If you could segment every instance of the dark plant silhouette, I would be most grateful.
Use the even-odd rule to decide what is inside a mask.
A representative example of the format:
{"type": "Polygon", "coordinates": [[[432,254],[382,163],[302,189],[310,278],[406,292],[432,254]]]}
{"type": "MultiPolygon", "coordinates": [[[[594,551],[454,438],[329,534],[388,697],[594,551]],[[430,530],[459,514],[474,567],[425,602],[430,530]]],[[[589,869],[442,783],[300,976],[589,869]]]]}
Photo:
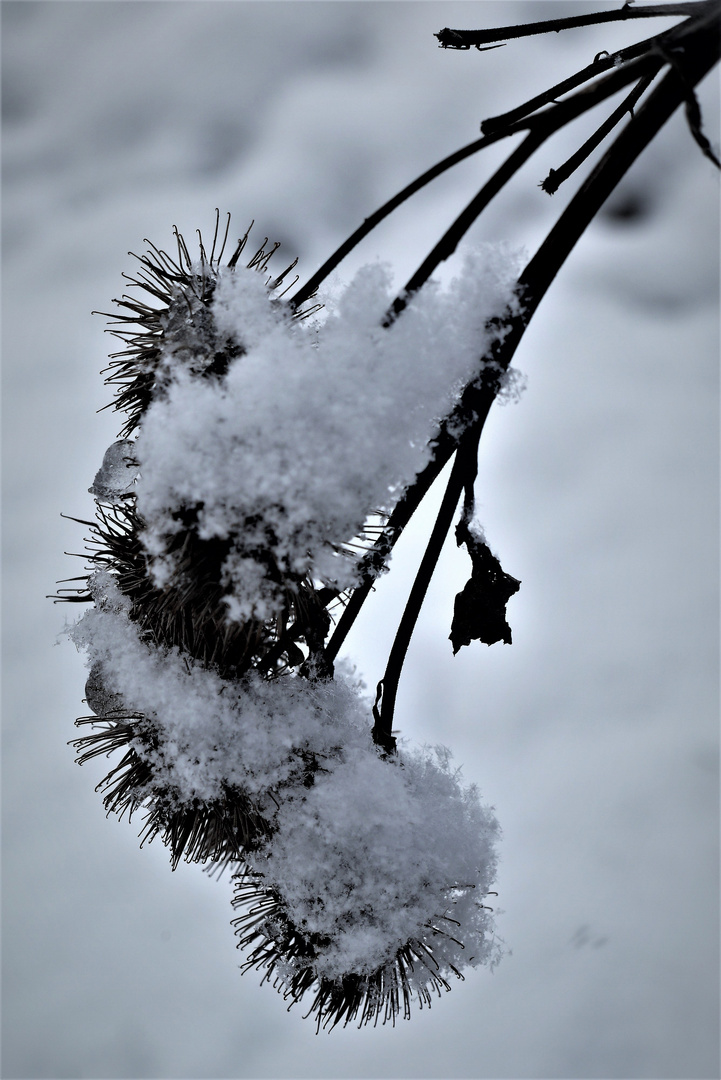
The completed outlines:
{"type": "Polygon", "coordinates": [[[473,642],[512,642],[505,606],[521,584],[503,569],[474,522],[474,487],[480,437],[492,403],[508,385],[510,363],[531,318],[564,261],[619,181],[677,108],[685,107],[690,135],[709,160],[719,163],[702,127],[695,87],[719,60],[719,7],[709,0],[617,10],[483,31],[443,29],[436,35],[441,48],[485,50],[517,37],[661,15],[679,17],[674,28],[608,54],[502,116],[483,120],[481,137],[437,164],[379,209],[292,295],[294,262],[276,276],[268,267],[276,249],[266,238],[246,264],[247,231],[224,264],[230,221],[222,228],[218,212],[209,254],[200,237],[198,259],[176,231],[177,256],[149,244],[112,319],[123,349],[112,355],[108,379],[125,422],[90,489],[99,505],[96,521],[87,521],[89,572],[56,598],[96,606],[70,633],[93,661],[85,692],[92,714],[76,721],[88,731],[75,740],[80,762],[119,751],[125,754],[101,784],[108,812],[145,812],[143,839],[163,838],[175,867],[181,858],[234,871],[236,927],[248,968],[258,968],[292,1003],[307,996],[318,1027],[392,1020],[448,988],[466,963],[494,963],[500,955],[486,898],[495,870],[496,821],[449,767],[448,757],[399,752],[393,728],[396,695],[406,652],[440,552],[462,502],[456,537],[471,559],[471,578],[457,597],[450,635],[454,653],[473,642]],[[180,474],[175,502],[148,512],[136,495],[152,470],[153,423],[184,394],[214,403],[252,352],[256,321],[290,342],[296,326],[318,311],[318,288],[356,244],[409,197],[454,165],[500,140],[526,135],[460,214],[371,329],[378,348],[409,325],[409,316],[428,303],[424,286],[496,195],[547,139],[604,101],[609,115],[571,157],[538,181],[551,196],[618,127],[620,132],[586,176],[499,309],[486,317],[474,372],[450,396],[446,415],[428,428],[419,467],[385,504],[369,503],[341,519],[361,526],[339,537],[318,512],[290,513],[294,492],[264,494],[256,506],[241,501],[219,525],[206,499],[180,474]],[[439,474],[452,459],[446,490],[376,692],[370,745],[348,677],[335,671],[338,653],[398,540],[439,474]],[[263,296],[245,275],[247,335],[230,285],[247,270],[255,271],[263,296]],[[218,713],[191,738],[194,693],[200,709],[218,713]],[[321,895],[305,860],[326,876],[327,895],[321,895]],[[443,862],[438,854],[450,836],[458,851],[443,862]],[[408,817],[388,820],[404,799],[408,817]],[[371,940],[366,957],[357,941],[371,940]]]}

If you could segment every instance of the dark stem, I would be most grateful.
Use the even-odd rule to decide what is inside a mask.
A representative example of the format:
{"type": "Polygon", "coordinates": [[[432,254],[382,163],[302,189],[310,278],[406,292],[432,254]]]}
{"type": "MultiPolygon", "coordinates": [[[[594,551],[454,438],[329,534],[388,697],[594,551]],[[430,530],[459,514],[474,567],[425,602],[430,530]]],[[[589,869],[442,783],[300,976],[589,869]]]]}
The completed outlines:
{"type": "Polygon", "coordinates": [[[439,41],[439,47],[466,50],[476,46],[549,32],[559,32],[566,29],[603,23],[650,17],[665,17],[686,16],[696,14],[702,9],[710,7],[709,0],[696,0],[696,2],[662,4],[639,7],[626,3],[621,8],[609,11],[503,27],[486,30],[458,30],[445,28],[435,35],[439,41]]]}
{"type": "MultiPolygon", "coordinates": [[[[530,109],[524,105],[522,115],[502,125],[502,117],[483,122],[484,136],[453,153],[419,176],[371,215],[343,242],[288,302],[294,310],[314,295],[320,285],[354,248],[383,220],[409,198],[447,170],[493,143],[526,130],[534,131],[537,124],[544,133],[543,138],[547,138],[565,124],[627,84],[645,73],[645,65],[641,64],[637,69],[626,63],[622,69],[616,68],[609,82],[600,82],[590,89],[591,98],[585,101],[578,95],[561,103],[554,103],[556,109],[568,108],[568,114],[564,115],[551,110],[538,116],[525,118],[530,109]],[[486,125],[493,125],[493,130],[485,132],[486,125]]],[[[564,92],[613,67],[621,53],[607,61],[601,61],[568,80],[564,92]]],[[[644,42],[623,54],[624,61],[641,54],[648,43],[644,42]]],[[[552,100],[541,94],[537,104],[547,104],[552,100]]],[[[562,92],[557,86],[556,93],[562,92]]]]}
{"type": "MultiPolygon", "coordinates": [[[[384,323],[387,327],[407,303],[407,296],[425,281],[441,261],[451,254],[468,228],[509,179],[545,140],[561,127],[652,68],[657,71],[657,63],[651,64],[644,58],[619,70],[589,89],[514,128],[513,134],[527,126],[531,128],[529,135],[501,166],[456,220],[406,285],[404,292],[395,300],[384,323]]],[[[456,448],[456,439],[448,439],[447,426],[443,426],[435,442],[436,452],[433,459],[420,474],[395,507],[382,535],[361,563],[361,583],[353,592],[326,647],[326,654],[330,660],[334,659],[370,591],[377,576],[405,526],[456,448]]],[[[352,236],[295,297],[293,303],[307,299],[308,290],[314,290],[324,268],[336,266],[352,236]]],[[[291,627],[287,634],[292,635],[295,628],[291,627]]]]}
{"type": "Polygon", "coordinates": [[[414,482],[405,492],[395,507],[382,534],[359,563],[361,582],[351,594],[334,631],[326,647],[326,654],[331,660],[335,658],[383,567],[387,558],[424,497],[447,463],[456,445],[447,455],[436,453],[426,467],[419,473],[414,482]]]}
{"type": "Polygon", "coordinates": [[[371,215],[351,234],[296,293],[289,302],[291,307],[295,309],[312,296],[319,286],[340,263],[376,226],[405,201],[442,173],[489,145],[514,133],[514,131],[504,131],[478,139],[450,155],[419,176],[371,215]]]}
{"type": "Polygon", "coordinates": [[[457,506],[466,486],[469,463],[475,461],[480,430],[479,426],[477,433],[469,430],[464,437],[463,445],[458,449],[443,499],[423,557],[406,604],[389,656],[383,680],[383,691],[380,711],[373,730],[374,741],[389,752],[396,748],[392,732],[392,724],[398,686],[403,665],[412,634],[424,599],[444,543],[454,518],[457,506]]]}
{"type": "MultiPolygon", "coordinates": [[[[512,320],[508,333],[495,351],[495,362],[507,368],[535,310],[569,254],[602,205],[635,160],[679,106],[685,102],[689,86],[694,87],[719,60],[718,14],[687,43],[683,57],[683,71],[671,69],[584,182],[519,278],[519,287],[524,303],[523,313],[512,320]]],[[[384,683],[382,722],[377,733],[381,745],[391,737],[397,683],[420,605],[428,585],[427,572],[434,567],[443,542],[440,535],[441,523],[448,520],[448,505],[455,497],[454,510],[460,496],[465,466],[457,460],[441,511],[393,646],[384,683]]],[[[480,382],[467,387],[453,416],[476,414],[478,419],[474,427],[474,446],[478,442],[494,393],[480,382]]],[[[446,424],[446,438],[436,443],[434,463],[442,468],[460,443],[450,435],[446,424]]]]}
{"type": "Polygon", "coordinates": [[[640,80],[634,89],[600,126],[566,162],[557,169],[551,169],[548,176],[540,185],[542,189],[549,194],[554,194],[563,182],[569,178],[623,118],[628,112],[632,116],[635,105],[654,79],[663,63],[660,59],[656,69],[640,80]]]}
{"type": "Polygon", "coordinates": [[[662,63],[655,57],[644,56],[625,65],[564,101],[528,120],[529,135],[505,161],[456,219],[408,281],[404,290],[394,302],[384,325],[388,324],[406,305],[408,296],[419,289],[430,277],[439,264],[451,256],[471,226],[490,202],[525,162],[551,135],[636,79],[641,79],[650,73],[656,73],[662,63]]]}
{"type": "MultiPolygon", "coordinates": [[[[665,35],[648,38],[615,53],[596,58],[591,64],[506,113],[485,119],[481,124],[481,132],[485,135],[504,129],[510,124],[515,123],[546,105],[556,103],[558,98],[604,72],[637,58],[645,53],[665,35]]],[[[672,35],[676,27],[667,34],[672,35]]]]}
{"type": "Polygon", "coordinates": [[[530,317],[575,244],[625,173],[675,111],[686,101],[687,87],[695,87],[718,61],[721,44],[719,9],[715,9],[713,19],[705,20],[687,40],[675,66],[670,69],[656,88],[620,133],[608,151],[587,177],[519,278],[519,284],[530,317]]]}
{"type": "MultiPolygon", "coordinates": [[[[452,254],[468,228],[512,175],[545,140],[558,129],[647,70],[648,62],[644,59],[625,67],[595,86],[554,107],[539,117],[539,131],[532,130],[524,141],[506,160],[456,220],[408,282],[404,291],[394,302],[385,320],[387,327],[406,305],[408,295],[427,280],[439,263],[452,254]]],[[[427,492],[458,446],[458,439],[449,432],[462,418],[480,414],[490,408],[494,395],[485,384],[472,384],[466,391],[449,421],[443,423],[435,440],[433,458],[406,492],[393,511],[384,532],[360,563],[361,583],[353,592],[326,647],[326,652],[331,660],[335,658],[372,588],[373,584],[400,535],[427,492]]],[[[492,357],[502,369],[508,366],[513,352],[507,353],[510,336],[505,338],[506,349],[493,348],[492,357]]]]}

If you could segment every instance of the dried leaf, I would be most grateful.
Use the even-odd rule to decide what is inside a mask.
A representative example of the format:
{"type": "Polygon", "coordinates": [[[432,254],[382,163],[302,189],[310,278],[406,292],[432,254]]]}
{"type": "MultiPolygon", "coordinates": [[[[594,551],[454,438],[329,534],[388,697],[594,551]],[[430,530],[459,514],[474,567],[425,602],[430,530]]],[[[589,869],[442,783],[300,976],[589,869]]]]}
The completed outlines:
{"type": "Polygon", "coordinates": [[[506,605],[510,597],[516,593],[520,586],[520,581],[505,573],[500,563],[483,540],[472,532],[464,521],[456,529],[458,544],[465,544],[472,561],[472,573],[463,590],[456,595],[450,638],[455,653],[473,640],[479,640],[490,645],[502,640],[509,645],[512,641],[511,629],[506,620],[506,605]]]}

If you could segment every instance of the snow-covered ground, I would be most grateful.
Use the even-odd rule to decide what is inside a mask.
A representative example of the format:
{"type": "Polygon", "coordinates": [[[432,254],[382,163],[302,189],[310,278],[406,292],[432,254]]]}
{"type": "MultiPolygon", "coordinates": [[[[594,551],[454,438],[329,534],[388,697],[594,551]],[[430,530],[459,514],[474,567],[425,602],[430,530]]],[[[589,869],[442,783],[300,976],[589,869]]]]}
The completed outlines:
{"type": "MultiPolygon", "coordinates": [[[[446,743],[496,812],[503,829],[498,926],[511,951],[492,975],[483,967],[408,1024],[322,1035],[252,975],[239,976],[229,886],[182,865],[173,875],[161,846],[137,850],[138,823],[106,821],[94,787],[108,767],[73,763],[73,718],[83,711],[84,662],[60,631],[73,612],[43,598],[83,565],[61,553],[81,550],[83,529],[58,515],[92,516],[91,482],[119,426],[98,373],[111,346],[93,309],[107,310],[144,238],[166,246],[174,223],[189,235],[212,229],[215,207],[231,211],[240,236],[251,219],[309,274],[368,213],[432,162],[476,137],[480,119],[511,107],[607,49],[651,33],[647,22],[522,41],[488,53],[441,51],[431,35],[440,28],[490,25],[591,9],[578,3],[296,2],[5,2],[3,18],[3,386],[4,390],[3,1073],[5,1077],[529,1077],[712,1077],[718,1075],[718,177],[677,115],[613,197],[609,211],[637,204],[636,217],[606,212],[589,230],[534,318],[515,362],[529,378],[521,403],[494,409],[482,439],[477,501],[489,543],[523,587],[507,607],[514,645],[472,646],[453,657],[448,637],[454,595],[467,578],[467,559],[450,545],[427,600],[401,682],[396,723],[409,740],[446,743]]],[[[495,149],[428,187],[344,263],[341,277],[380,257],[402,282],[499,160],[495,149]]],[[[548,197],[536,186],[582,139],[573,130],[543,149],[473,235],[534,248],[567,196],[548,197]]],[[[432,513],[407,534],[346,648],[370,686],[376,684],[432,513]]],[[[718,78],[701,89],[706,129],[718,145],[718,78]]]]}

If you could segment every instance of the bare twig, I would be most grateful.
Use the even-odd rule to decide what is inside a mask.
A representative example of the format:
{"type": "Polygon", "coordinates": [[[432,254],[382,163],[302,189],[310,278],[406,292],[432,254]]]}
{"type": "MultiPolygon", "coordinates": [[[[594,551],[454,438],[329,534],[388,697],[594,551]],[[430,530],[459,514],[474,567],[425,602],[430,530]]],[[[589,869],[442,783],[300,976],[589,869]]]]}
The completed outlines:
{"type": "MultiPolygon", "coordinates": [[[[630,65],[615,69],[607,82],[601,80],[586,92],[588,97],[575,96],[560,103],[554,103],[554,109],[533,117],[523,115],[503,128],[499,127],[443,159],[404,188],[366,219],[297,291],[289,302],[291,308],[296,309],[314,295],[320,285],[346,257],[376,226],[410,197],[456,164],[502,139],[527,131],[536,131],[541,138],[537,145],[571,120],[646,72],[648,60],[641,56],[637,69],[630,65]],[[555,112],[557,108],[568,112],[555,112]]],[[[600,65],[599,70],[603,71],[614,65],[600,65]]],[[[510,176],[509,174],[495,190],[500,189],[510,176]]],[[[484,203],[476,210],[476,216],[483,210],[484,203]]]]}
{"type": "Polygon", "coordinates": [[[638,6],[625,3],[621,8],[608,11],[484,30],[458,30],[445,28],[435,35],[439,41],[439,47],[464,50],[495,42],[592,25],[648,17],[671,17],[697,14],[699,10],[710,6],[709,0],[694,0],[686,3],[674,3],[638,6]]]}
{"type": "Polygon", "coordinates": [[[477,433],[469,430],[464,437],[463,447],[457,453],[438,515],[410,593],[390,652],[383,680],[383,691],[379,716],[373,729],[374,741],[388,751],[395,749],[395,741],[392,734],[392,725],[398,686],[403,665],[413,631],[424,599],[444,543],[453,522],[458,504],[464,490],[469,466],[474,467],[480,434],[480,426],[477,433]]]}
{"type": "Polygon", "coordinates": [[[657,72],[660,62],[653,56],[643,56],[608,75],[563,101],[525,121],[530,130],[528,136],[500,167],[453,223],[408,281],[403,291],[395,301],[386,320],[386,326],[406,305],[408,297],[428,280],[440,263],[451,256],[471,226],[490,202],[525,162],[552,134],[638,78],[657,72]]]}
{"type": "Polygon", "coordinates": [[[479,128],[484,135],[499,131],[533,113],[547,105],[557,103],[557,99],[572,90],[609,70],[617,67],[639,57],[648,51],[659,40],[654,36],[611,54],[598,55],[591,64],[506,113],[484,119],[479,128]]]}
{"type": "Polygon", "coordinates": [[[557,169],[551,169],[545,180],[540,183],[541,189],[550,195],[555,193],[563,182],[568,179],[606,137],[628,112],[633,118],[633,109],[640,98],[650,85],[662,64],[660,60],[657,69],[651,72],[639,81],[637,85],[617,108],[564,164],[557,169]]]}
{"type": "MultiPolygon", "coordinates": [[[[713,19],[705,19],[696,34],[689,36],[679,63],[681,70],[674,66],[637,112],[634,121],[623,130],[580,188],[519,278],[518,286],[523,303],[522,312],[510,318],[504,338],[495,344],[490,357],[501,370],[507,368],[540,301],[581,235],[630,166],[679,106],[687,101],[689,92],[719,60],[719,16],[717,11],[713,19]]],[[[456,433],[462,426],[463,418],[475,417],[474,441],[479,439],[487,415],[496,393],[496,387],[479,380],[466,388],[452,417],[443,425],[435,442],[433,459],[407,491],[399,507],[403,524],[410,518],[409,509],[417,507],[435,478],[459,446],[460,440],[456,433]]],[[[427,587],[427,570],[437,561],[440,525],[440,515],[427,553],[398,632],[384,683],[382,726],[378,726],[377,737],[387,741],[391,736],[395,690],[412,629],[427,587]]],[[[365,560],[368,576],[352,597],[326,650],[335,655],[371,588],[375,574],[372,567],[378,552],[371,550],[365,560]]],[[[454,482],[446,491],[443,520],[447,520],[448,502],[461,498],[463,467],[459,465],[454,482]]],[[[388,534],[381,535],[379,545],[392,546],[403,527],[391,515],[388,534]]]]}

